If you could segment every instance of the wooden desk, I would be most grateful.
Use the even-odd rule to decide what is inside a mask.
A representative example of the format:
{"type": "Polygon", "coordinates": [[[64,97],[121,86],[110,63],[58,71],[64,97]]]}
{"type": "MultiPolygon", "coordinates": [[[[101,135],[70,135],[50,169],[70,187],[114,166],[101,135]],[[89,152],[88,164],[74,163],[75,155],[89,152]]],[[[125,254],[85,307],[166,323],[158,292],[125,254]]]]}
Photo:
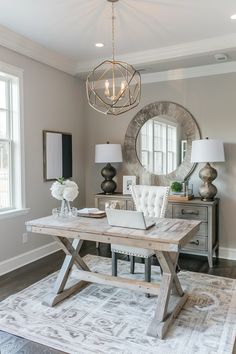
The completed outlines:
{"type": "Polygon", "coordinates": [[[106,218],[102,219],[82,218],[83,217],[69,218],[57,218],[51,216],[27,222],[27,231],[42,234],[52,235],[59,244],[66,256],[52,291],[49,295],[44,303],[48,305],[53,306],[67,297],[91,283],[103,284],[120,287],[136,291],[158,295],[156,311],[147,332],[150,336],[157,336],[163,338],[169,326],[181,309],[187,299],[187,295],[182,288],[175,270],[178,259],[180,247],[186,244],[195,234],[198,230],[201,222],[197,220],[163,219],[158,219],[156,226],[148,230],[142,230],[114,227],[109,226],[106,218]],[[80,249],[84,240],[95,241],[112,244],[111,243],[144,248],[154,250],[163,271],[162,278],[160,283],[153,283],[116,277],[110,275],[92,272],[84,261],[80,255],[80,249]],[[69,288],[65,287],[73,265],[77,266],[79,270],[80,281],[76,284],[69,288]]]}

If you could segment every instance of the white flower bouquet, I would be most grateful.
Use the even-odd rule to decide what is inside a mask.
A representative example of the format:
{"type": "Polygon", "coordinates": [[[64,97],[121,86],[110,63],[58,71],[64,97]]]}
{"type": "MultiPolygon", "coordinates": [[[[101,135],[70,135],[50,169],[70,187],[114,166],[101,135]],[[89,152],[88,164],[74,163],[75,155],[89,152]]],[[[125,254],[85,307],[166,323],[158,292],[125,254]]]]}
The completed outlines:
{"type": "Polygon", "coordinates": [[[50,189],[52,195],[55,199],[60,200],[72,201],[77,197],[79,193],[78,186],[75,182],[68,180],[64,180],[63,178],[59,178],[58,180],[53,183],[50,189]]]}
{"type": "Polygon", "coordinates": [[[62,216],[62,215],[71,214],[71,210],[70,203],[68,203],[72,201],[78,196],[79,192],[78,186],[75,182],[68,180],[64,180],[64,178],[59,178],[58,180],[53,183],[50,189],[51,190],[51,194],[55,199],[59,200],[63,201],[62,202],[59,214],[62,216]]]}

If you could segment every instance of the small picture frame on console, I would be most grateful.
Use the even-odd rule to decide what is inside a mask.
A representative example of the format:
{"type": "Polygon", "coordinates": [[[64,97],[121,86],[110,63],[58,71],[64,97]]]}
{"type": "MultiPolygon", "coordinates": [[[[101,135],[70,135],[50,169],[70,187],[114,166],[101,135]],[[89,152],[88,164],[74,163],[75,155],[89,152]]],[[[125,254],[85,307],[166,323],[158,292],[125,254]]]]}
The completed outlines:
{"type": "Polygon", "coordinates": [[[131,189],[129,188],[133,185],[136,185],[137,177],[135,176],[123,176],[123,194],[131,194],[131,189]]]}

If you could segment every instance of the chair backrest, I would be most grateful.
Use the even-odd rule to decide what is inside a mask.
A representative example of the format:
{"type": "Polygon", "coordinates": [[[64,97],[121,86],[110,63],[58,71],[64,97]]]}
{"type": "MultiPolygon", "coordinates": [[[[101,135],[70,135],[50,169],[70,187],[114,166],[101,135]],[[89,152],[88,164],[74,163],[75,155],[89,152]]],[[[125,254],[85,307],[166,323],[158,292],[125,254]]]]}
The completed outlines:
{"type": "Polygon", "coordinates": [[[131,189],[132,196],[134,201],[135,205],[137,211],[142,211],[144,214],[144,216],[153,217],[164,218],[166,212],[168,201],[169,187],[159,186],[137,185],[133,185],[131,189]]]}

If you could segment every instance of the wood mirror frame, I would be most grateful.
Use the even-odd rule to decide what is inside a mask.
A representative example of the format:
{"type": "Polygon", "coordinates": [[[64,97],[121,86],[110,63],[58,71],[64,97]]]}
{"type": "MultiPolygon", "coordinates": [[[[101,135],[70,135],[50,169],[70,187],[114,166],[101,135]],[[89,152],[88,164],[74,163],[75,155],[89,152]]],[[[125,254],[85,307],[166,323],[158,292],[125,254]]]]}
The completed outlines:
{"type": "Polygon", "coordinates": [[[139,176],[139,184],[168,185],[173,181],[183,181],[188,179],[197,165],[190,162],[191,156],[192,141],[201,138],[200,130],[196,121],[192,114],[185,108],[177,103],[166,101],[162,101],[160,102],[155,102],[147,105],[138,112],[131,121],[126,132],[124,144],[124,161],[123,174],[134,175],[139,176]],[[159,116],[168,116],[175,119],[177,123],[181,124],[185,134],[187,142],[187,148],[186,155],[182,163],[178,166],[176,170],[166,175],[156,175],[149,172],[142,166],[138,158],[136,150],[136,143],[137,137],[142,126],[150,119],[159,116]]]}

